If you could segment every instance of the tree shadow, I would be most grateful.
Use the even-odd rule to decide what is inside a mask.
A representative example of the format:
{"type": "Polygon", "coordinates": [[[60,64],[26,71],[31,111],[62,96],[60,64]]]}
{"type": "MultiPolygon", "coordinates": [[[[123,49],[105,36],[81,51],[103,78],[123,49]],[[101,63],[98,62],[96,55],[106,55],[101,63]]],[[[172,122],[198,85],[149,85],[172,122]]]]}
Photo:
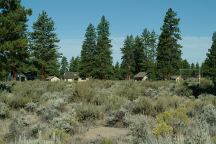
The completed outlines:
{"type": "Polygon", "coordinates": [[[199,95],[204,94],[208,94],[215,95],[216,97],[216,86],[215,85],[213,86],[214,85],[205,86],[201,86],[198,84],[194,85],[191,85],[187,87],[191,90],[192,90],[193,97],[194,96],[197,98],[199,95]]]}

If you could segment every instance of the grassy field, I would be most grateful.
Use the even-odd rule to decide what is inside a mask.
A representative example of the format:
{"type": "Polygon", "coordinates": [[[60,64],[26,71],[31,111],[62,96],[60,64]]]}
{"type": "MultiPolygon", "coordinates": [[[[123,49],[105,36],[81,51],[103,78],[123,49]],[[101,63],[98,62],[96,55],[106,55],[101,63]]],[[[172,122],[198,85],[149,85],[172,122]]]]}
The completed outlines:
{"type": "Polygon", "coordinates": [[[189,85],[186,83],[178,83],[166,81],[150,82],[118,81],[105,81],[94,80],[80,83],[55,82],[57,83],[38,81],[16,82],[5,83],[0,85],[0,144],[8,143],[25,144],[115,144],[216,144],[216,98],[214,95],[214,87],[210,80],[202,80],[201,85],[189,85]]]}

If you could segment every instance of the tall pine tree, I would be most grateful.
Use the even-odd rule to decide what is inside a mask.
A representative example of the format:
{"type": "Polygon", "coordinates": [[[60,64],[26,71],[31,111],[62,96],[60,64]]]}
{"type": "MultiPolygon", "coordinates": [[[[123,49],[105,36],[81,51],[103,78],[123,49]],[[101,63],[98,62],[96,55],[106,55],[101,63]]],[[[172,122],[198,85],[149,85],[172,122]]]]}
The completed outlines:
{"type": "Polygon", "coordinates": [[[73,70],[73,66],[75,58],[73,56],[70,60],[69,65],[69,72],[75,72],[73,70]]]}
{"type": "Polygon", "coordinates": [[[204,72],[205,76],[207,76],[213,80],[214,84],[216,84],[216,31],[213,35],[212,40],[213,41],[212,44],[211,48],[208,50],[207,57],[205,61],[204,66],[205,67],[204,72]]]}
{"type": "Polygon", "coordinates": [[[188,61],[186,60],[188,59],[184,59],[183,61],[182,59],[181,65],[181,69],[186,69],[183,71],[182,72],[181,74],[183,78],[187,78],[191,76],[190,65],[188,61]]]}
{"type": "Polygon", "coordinates": [[[122,75],[125,80],[126,79],[130,80],[133,74],[135,69],[134,52],[134,39],[132,35],[129,36],[128,35],[124,41],[124,45],[122,49],[121,47],[122,57],[122,65],[121,63],[122,75]]]}
{"type": "Polygon", "coordinates": [[[113,66],[114,71],[113,69],[114,72],[112,73],[114,73],[112,79],[117,80],[121,80],[122,79],[121,72],[121,68],[119,62],[116,62],[115,66],[113,66]]]}
{"type": "Polygon", "coordinates": [[[159,37],[159,42],[157,50],[157,63],[158,75],[160,79],[170,79],[171,75],[176,74],[177,74],[181,64],[181,47],[182,47],[178,42],[178,40],[181,40],[180,30],[178,26],[180,21],[180,19],[175,16],[177,16],[176,12],[174,12],[170,7],[167,12],[164,21],[164,23],[161,29],[162,31],[161,35],[159,37]]]}
{"type": "Polygon", "coordinates": [[[4,76],[5,77],[10,72],[12,72],[13,76],[13,78],[15,81],[17,72],[22,72],[26,71],[26,63],[29,56],[28,46],[27,33],[26,35],[27,27],[26,22],[28,21],[27,17],[31,15],[31,10],[26,8],[21,5],[21,1],[19,0],[0,0],[0,70],[4,76]]]}
{"type": "Polygon", "coordinates": [[[150,32],[149,30],[145,28],[141,36],[141,38],[143,42],[145,52],[146,58],[147,56],[147,61],[151,61],[153,63],[157,62],[156,61],[156,56],[157,40],[157,36],[155,32],[154,31],[150,32]]]}
{"type": "Polygon", "coordinates": [[[80,57],[75,57],[77,58],[72,57],[70,61],[69,71],[72,72],[80,72],[80,57]]]}
{"type": "Polygon", "coordinates": [[[191,77],[196,77],[196,69],[195,71],[196,68],[194,63],[192,63],[191,66],[191,77]]]}
{"type": "Polygon", "coordinates": [[[64,74],[68,71],[69,71],[69,67],[68,69],[69,65],[67,59],[64,55],[61,60],[60,74],[60,75],[63,79],[64,74]]]}
{"type": "Polygon", "coordinates": [[[142,39],[138,36],[137,35],[134,41],[134,57],[135,67],[135,71],[133,72],[137,73],[145,71],[145,62],[147,58],[145,54],[144,47],[142,41],[142,39]]]}
{"type": "Polygon", "coordinates": [[[95,57],[95,66],[93,74],[94,77],[100,79],[108,79],[112,77],[113,69],[112,62],[112,58],[111,53],[112,55],[111,47],[112,49],[111,41],[109,37],[110,36],[109,27],[109,23],[106,19],[105,16],[102,16],[101,21],[98,26],[97,29],[97,43],[95,57]]]}
{"type": "Polygon", "coordinates": [[[148,74],[149,79],[154,80],[156,79],[156,56],[157,40],[157,36],[155,32],[154,31],[150,32],[148,29],[144,29],[143,34],[142,32],[141,38],[143,43],[145,55],[146,57],[144,65],[144,72],[145,70],[148,74]]]}
{"type": "Polygon", "coordinates": [[[54,23],[52,19],[48,17],[47,13],[44,10],[39,16],[37,20],[33,25],[33,31],[30,36],[31,38],[31,46],[32,56],[35,67],[36,67],[41,79],[45,79],[48,75],[54,75],[58,76],[59,74],[59,65],[58,60],[60,56],[58,52],[58,46],[57,44],[59,41],[55,32],[54,23]]]}
{"type": "Polygon", "coordinates": [[[95,58],[96,42],[96,34],[94,26],[91,23],[87,28],[85,36],[85,39],[83,43],[81,53],[80,70],[80,75],[83,77],[88,77],[92,76],[95,68],[95,58]]]}

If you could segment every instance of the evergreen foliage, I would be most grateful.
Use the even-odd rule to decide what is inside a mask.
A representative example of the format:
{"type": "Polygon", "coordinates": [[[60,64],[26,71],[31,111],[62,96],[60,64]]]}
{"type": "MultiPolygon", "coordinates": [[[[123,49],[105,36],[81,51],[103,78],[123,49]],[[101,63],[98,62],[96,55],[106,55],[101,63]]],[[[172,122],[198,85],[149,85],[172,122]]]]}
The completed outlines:
{"type": "Polygon", "coordinates": [[[186,69],[182,72],[182,76],[187,78],[191,76],[191,74],[190,66],[189,62],[185,59],[181,61],[181,69],[186,69]]]}
{"type": "Polygon", "coordinates": [[[33,27],[33,31],[30,35],[31,39],[31,54],[34,65],[37,70],[38,74],[40,75],[41,79],[45,79],[46,77],[50,75],[54,75],[59,76],[59,64],[58,62],[60,55],[58,52],[58,47],[57,42],[58,44],[59,40],[57,37],[57,34],[55,33],[54,22],[47,14],[44,10],[39,16],[36,22],[34,22],[33,27]]]}
{"type": "Polygon", "coordinates": [[[125,80],[126,79],[130,80],[134,72],[135,65],[134,56],[134,39],[132,35],[129,36],[128,35],[124,41],[124,45],[122,49],[121,47],[122,57],[122,65],[121,63],[122,75],[125,80]]]}
{"type": "Polygon", "coordinates": [[[68,68],[69,66],[68,62],[66,57],[63,56],[61,60],[61,65],[60,72],[60,76],[63,77],[65,73],[66,72],[70,69],[68,68]]]}
{"type": "Polygon", "coordinates": [[[112,48],[110,37],[109,39],[110,34],[109,29],[109,23],[106,19],[105,16],[102,16],[101,21],[98,26],[97,29],[97,41],[95,57],[95,66],[96,66],[93,73],[94,73],[93,76],[94,78],[103,79],[107,79],[111,78],[113,72],[112,59],[111,53],[112,55],[111,46],[112,48]]]}
{"type": "Polygon", "coordinates": [[[215,31],[212,37],[212,45],[210,49],[208,50],[207,57],[205,61],[205,75],[211,78],[216,85],[216,33],[215,31]]]}
{"type": "Polygon", "coordinates": [[[156,79],[156,56],[157,40],[157,36],[155,32],[154,31],[150,32],[148,29],[144,29],[143,34],[142,32],[141,38],[143,42],[144,50],[146,58],[145,60],[144,67],[145,67],[144,70],[145,71],[148,73],[149,79],[154,80],[156,79]]]}
{"type": "Polygon", "coordinates": [[[141,36],[141,38],[143,42],[144,47],[146,56],[148,61],[150,61],[154,63],[156,62],[156,56],[157,40],[157,36],[155,32],[154,31],[150,32],[149,30],[145,28],[141,36]]]}
{"type": "Polygon", "coordinates": [[[31,10],[26,8],[21,5],[21,1],[19,0],[0,0],[0,72],[2,76],[5,80],[8,73],[11,72],[13,73],[13,78],[15,81],[16,77],[16,73],[26,71],[27,67],[26,68],[26,63],[29,56],[28,45],[28,41],[26,32],[27,30],[27,24],[26,24],[28,20],[27,18],[31,15],[31,10]]]}
{"type": "Polygon", "coordinates": [[[112,79],[117,80],[121,80],[122,78],[122,70],[120,66],[119,62],[116,62],[115,66],[112,68],[114,69],[113,72],[114,70],[113,75],[112,79]]]}
{"type": "Polygon", "coordinates": [[[96,45],[96,34],[94,26],[91,24],[88,25],[85,36],[85,39],[83,43],[81,52],[80,69],[80,75],[84,77],[91,77],[93,74],[95,67],[95,61],[96,45]]]}
{"type": "Polygon", "coordinates": [[[147,57],[145,53],[147,53],[144,50],[144,46],[142,42],[142,39],[138,36],[137,35],[134,41],[134,57],[135,67],[135,71],[133,72],[137,73],[145,71],[145,62],[147,61],[147,57]]]}
{"type": "Polygon", "coordinates": [[[78,57],[74,58],[73,56],[70,61],[69,71],[72,72],[80,72],[80,58],[78,57]]]}
{"type": "Polygon", "coordinates": [[[178,40],[181,40],[180,30],[178,26],[181,19],[177,18],[177,13],[175,12],[170,8],[168,10],[164,19],[164,23],[161,29],[162,31],[161,35],[159,37],[159,42],[157,50],[157,61],[158,75],[160,79],[170,79],[171,75],[176,74],[178,71],[180,67],[181,63],[181,47],[182,47],[178,42],[178,40]]]}

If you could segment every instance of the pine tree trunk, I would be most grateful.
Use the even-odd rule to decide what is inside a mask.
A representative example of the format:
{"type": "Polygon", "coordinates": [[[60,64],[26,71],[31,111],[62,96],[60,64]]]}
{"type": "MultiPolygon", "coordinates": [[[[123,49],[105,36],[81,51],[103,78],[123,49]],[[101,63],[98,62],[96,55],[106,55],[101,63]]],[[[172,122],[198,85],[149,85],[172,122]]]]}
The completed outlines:
{"type": "Polygon", "coordinates": [[[46,79],[44,67],[42,67],[41,72],[42,76],[41,80],[45,80],[46,79]]]}
{"type": "Polygon", "coordinates": [[[130,80],[131,79],[130,70],[130,66],[128,67],[127,80],[130,80]]]}
{"type": "Polygon", "coordinates": [[[17,74],[15,70],[13,70],[13,80],[16,81],[17,74]]]}

